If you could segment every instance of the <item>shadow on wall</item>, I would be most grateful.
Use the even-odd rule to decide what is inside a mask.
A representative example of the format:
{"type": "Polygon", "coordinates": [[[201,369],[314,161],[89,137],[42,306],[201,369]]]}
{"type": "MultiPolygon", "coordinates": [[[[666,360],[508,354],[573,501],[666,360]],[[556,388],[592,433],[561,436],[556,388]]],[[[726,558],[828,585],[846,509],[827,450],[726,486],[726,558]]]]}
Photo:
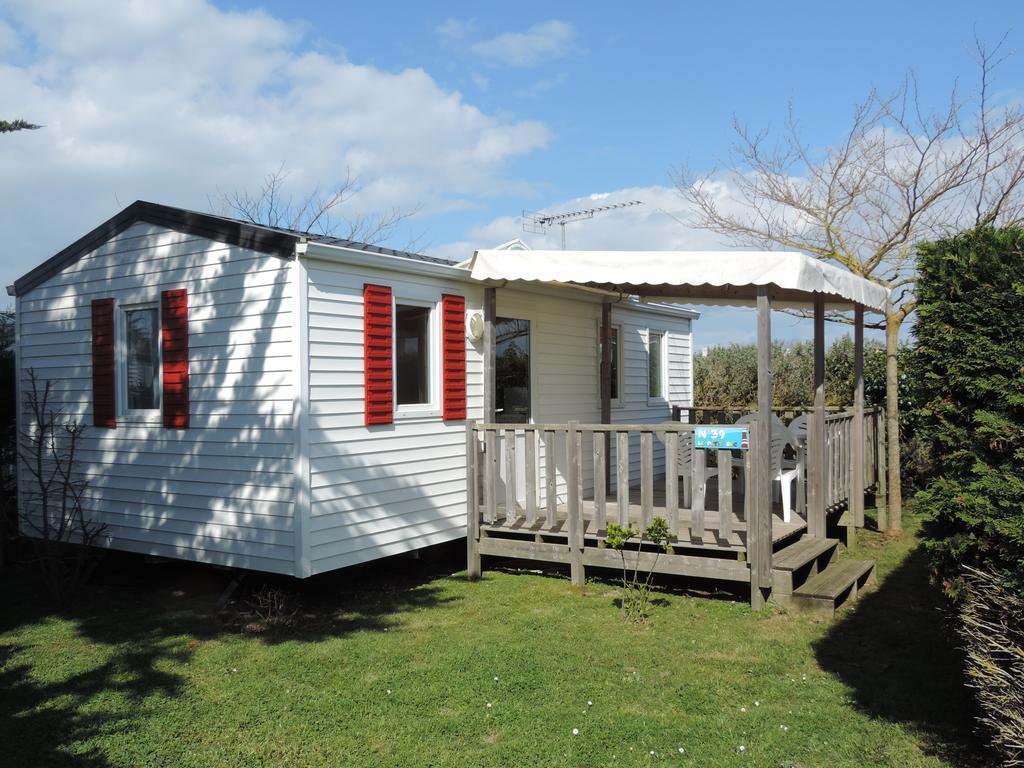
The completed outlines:
{"type": "Polygon", "coordinates": [[[819,664],[850,687],[852,699],[858,708],[869,716],[905,725],[921,733],[930,753],[961,766],[990,766],[995,762],[975,735],[975,699],[964,685],[964,656],[952,627],[948,624],[943,597],[929,582],[928,564],[924,551],[918,545],[876,590],[866,593],[814,646],[819,664]]]}

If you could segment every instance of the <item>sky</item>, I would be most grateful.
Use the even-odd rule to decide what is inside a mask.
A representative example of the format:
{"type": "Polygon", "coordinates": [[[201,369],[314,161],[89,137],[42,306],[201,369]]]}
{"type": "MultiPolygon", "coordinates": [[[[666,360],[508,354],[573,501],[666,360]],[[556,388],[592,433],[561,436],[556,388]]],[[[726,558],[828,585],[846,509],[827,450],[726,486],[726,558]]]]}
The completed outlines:
{"type": "MultiPolygon", "coordinates": [[[[561,212],[635,199],[643,204],[567,226],[568,248],[714,249],[729,246],[721,238],[688,225],[693,219],[672,182],[680,164],[708,173],[727,164],[733,120],[755,128],[778,128],[791,102],[808,143],[821,148],[839,140],[855,106],[873,87],[889,92],[912,70],[926,107],[941,106],[955,82],[968,89],[977,75],[971,56],[975,36],[992,44],[1004,37],[1007,56],[995,73],[994,98],[1008,103],[1024,96],[1024,5],[1018,2],[702,3],[514,3],[278,2],[0,0],[0,119],[24,118],[44,128],[0,136],[0,284],[6,285],[136,199],[217,212],[222,194],[257,189],[267,175],[284,166],[289,190],[298,197],[354,177],[359,189],[344,212],[352,216],[380,211],[416,211],[387,243],[459,260],[518,236],[534,247],[558,247],[558,231],[542,235],[523,232],[523,212],[561,212]]],[[[753,340],[754,324],[749,311],[708,308],[696,327],[697,346],[753,340]]],[[[809,321],[776,315],[773,332],[780,339],[808,338],[809,321]]]]}

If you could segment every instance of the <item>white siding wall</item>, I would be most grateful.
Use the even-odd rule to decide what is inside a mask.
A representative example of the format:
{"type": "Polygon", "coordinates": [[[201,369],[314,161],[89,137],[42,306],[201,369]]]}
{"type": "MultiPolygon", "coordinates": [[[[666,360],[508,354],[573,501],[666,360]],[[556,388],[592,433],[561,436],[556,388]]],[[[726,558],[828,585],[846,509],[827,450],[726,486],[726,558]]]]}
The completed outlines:
{"type": "MultiPolygon", "coordinates": [[[[619,401],[612,409],[612,423],[657,423],[670,420],[673,406],[686,406],[691,404],[691,356],[692,336],[690,319],[660,311],[654,307],[649,309],[620,305],[612,308],[612,324],[620,327],[621,339],[620,365],[621,369],[619,401]],[[667,397],[655,399],[648,398],[648,337],[651,330],[664,332],[667,378],[667,397]]],[[[639,439],[633,436],[630,446],[630,471],[633,482],[638,482],[640,475],[640,454],[639,439]]],[[[654,446],[654,466],[656,475],[664,471],[664,445],[656,439],[654,446]]],[[[615,452],[613,448],[612,453],[614,468],[615,452]]]]}
{"type": "MultiPolygon", "coordinates": [[[[18,299],[21,398],[24,420],[28,368],[54,383],[55,405],[89,425],[83,444],[81,468],[91,485],[86,504],[89,514],[106,523],[112,548],[282,573],[294,572],[293,526],[294,442],[292,425],[296,361],[289,275],[294,263],[272,256],[138,223],[18,299]],[[91,334],[91,299],[113,297],[120,304],[158,300],[161,289],[188,289],[190,365],[190,429],[164,429],[161,424],[130,424],[119,417],[116,430],[92,427],[91,334]]],[[[22,469],[18,484],[27,489],[29,478],[22,469]]]]}
{"type": "MultiPolygon", "coordinates": [[[[497,316],[530,321],[531,343],[530,355],[533,422],[563,424],[571,420],[586,423],[600,423],[599,369],[598,364],[598,325],[601,313],[600,304],[578,293],[559,295],[499,289],[497,293],[497,316]]],[[[555,445],[556,488],[560,502],[565,499],[566,451],[564,438],[558,438],[555,445]]],[[[538,484],[542,489],[546,481],[544,444],[538,440],[538,484]]],[[[591,490],[593,474],[592,462],[582,461],[585,492],[591,490]]],[[[589,440],[583,447],[584,455],[592,455],[592,445],[589,440]]]]}
{"type": "MultiPolygon", "coordinates": [[[[440,414],[439,371],[432,375],[434,410],[418,416],[398,415],[394,424],[364,427],[363,344],[363,283],[392,286],[394,299],[439,302],[444,292],[465,295],[468,314],[481,311],[482,290],[479,286],[309,259],[308,264],[310,422],[309,426],[311,509],[309,532],[313,574],[465,536],[465,421],[443,422],[440,414]]],[[[467,406],[470,419],[482,415],[482,359],[479,348],[467,340],[467,406]]],[[[436,332],[430,337],[436,348],[441,336],[436,332]]]]}
{"type": "MultiPolygon", "coordinates": [[[[600,423],[599,366],[599,328],[601,309],[596,299],[573,292],[558,294],[501,289],[497,292],[497,316],[531,321],[531,382],[534,422],[563,424],[572,419],[584,423],[600,423]]],[[[672,406],[690,404],[690,373],[691,319],[653,308],[617,305],[612,308],[612,323],[622,331],[621,358],[621,389],[618,405],[612,409],[612,423],[657,423],[670,420],[672,406]],[[667,398],[659,400],[648,399],[647,354],[647,329],[664,331],[666,344],[667,398]]],[[[560,502],[565,500],[565,439],[558,439],[555,446],[556,487],[560,502]]],[[[593,491],[592,441],[586,437],[583,442],[582,476],[585,495],[593,491]]],[[[640,476],[640,441],[635,436],[631,443],[631,477],[636,483],[640,476]]],[[[538,442],[538,486],[545,484],[545,452],[543,442],[538,442]]],[[[664,445],[655,442],[655,472],[664,472],[664,445]]],[[[504,476],[504,444],[499,437],[499,469],[504,476]]],[[[611,451],[614,468],[615,453],[613,445],[611,451]]],[[[498,494],[501,499],[504,489],[499,486],[498,494]]]]}

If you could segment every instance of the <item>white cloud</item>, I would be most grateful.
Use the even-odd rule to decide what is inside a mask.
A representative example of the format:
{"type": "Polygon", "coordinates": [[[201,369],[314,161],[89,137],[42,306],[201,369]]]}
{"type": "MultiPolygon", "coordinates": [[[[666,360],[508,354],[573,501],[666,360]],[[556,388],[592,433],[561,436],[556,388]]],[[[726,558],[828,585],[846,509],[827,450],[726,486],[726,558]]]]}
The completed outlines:
{"type": "MultiPolygon", "coordinates": [[[[669,250],[699,250],[728,247],[719,236],[687,226],[691,213],[675,188],[662,186],[626,188],[574,198],[543,208],[539,213],[556,213],[581,210],[632,200],[640,200],[642,205],[595,214],[594,218],[566,224],[567,248],[617,250],[634,249],[669,250]]],[[[470,229],[466,240],[436,247],[435,254],[460,260],[470,257],[474,249],[491,247],[517,237],[536,249],[556,249],[560,247],[561,229],[557,224],[542,235],[524,232],[522,216],[505,216],[470,229]]]]}
{"type": "Polygon", "coordinates": [[[478,27],[476,21],[472,19],[466,20],[458,19],[453,17],[447,19],[435,28],[435,33],[442,43],[452,45],[462,42],[476,34],[478,27]]]}
{"type": "Polygon", "coordinates": [[[422,205],[425,214],[460,206],[479,196],[521,190],[523,183],[505,177],[506,161],[546,145],[550,133],[542,123],[488,115],[417,68],[392,72],[310,49],[303,29],[261,12],[223,12],[203,0],[165,0],[160,3],[61,3],[15,0],[0,11],[0,30],[12,30],[0,52],[0,101],[6,114],[46,125],[42,131],[9,135],[0,142],[0,190],[6,203],[0,210],[6,246],[0,254],[0,276],[5,284],[137,197],[203,209],[216,191],[255,187],[264,176],[286,161],[290,182],[298,192],[339,182],[350,168],[364,186],[354,204],[367,211],[422,205]],[[20,51],[17,61],[2,56],[14,46],[20,51]]]}
{"type": "Polygon", "coordinates": [[[576,35],[573,25],[565,21],[557,20],[548,20],[534,25],[522,32],[507,32],[490,39],[478,41],[470,46],[470,50],[477,55],[493,63],[514,67],[528,67],[567,55],[574,48],[576,35]]]}

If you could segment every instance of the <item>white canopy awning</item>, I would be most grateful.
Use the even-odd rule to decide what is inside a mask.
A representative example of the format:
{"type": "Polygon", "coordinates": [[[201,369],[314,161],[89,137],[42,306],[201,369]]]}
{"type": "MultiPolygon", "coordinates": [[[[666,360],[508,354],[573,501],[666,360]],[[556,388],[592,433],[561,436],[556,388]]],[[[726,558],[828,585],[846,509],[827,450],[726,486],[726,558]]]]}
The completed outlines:
{"type": "Polygon", "coordinates": [[[746,251],[621,251],[479,250],[470,262],[472,278],[479,280],[537,281],[578,285],[639,296],[686,300],[698,303],[750,306],[756,301],[758,286],[767,286],[775,306],[809,307],[814,294],[823,294],[828,308],[841,309],[860,304],[871,310],[884,311],[889,293],[886,288],[850,272],[797,252],[746,251]]]}

